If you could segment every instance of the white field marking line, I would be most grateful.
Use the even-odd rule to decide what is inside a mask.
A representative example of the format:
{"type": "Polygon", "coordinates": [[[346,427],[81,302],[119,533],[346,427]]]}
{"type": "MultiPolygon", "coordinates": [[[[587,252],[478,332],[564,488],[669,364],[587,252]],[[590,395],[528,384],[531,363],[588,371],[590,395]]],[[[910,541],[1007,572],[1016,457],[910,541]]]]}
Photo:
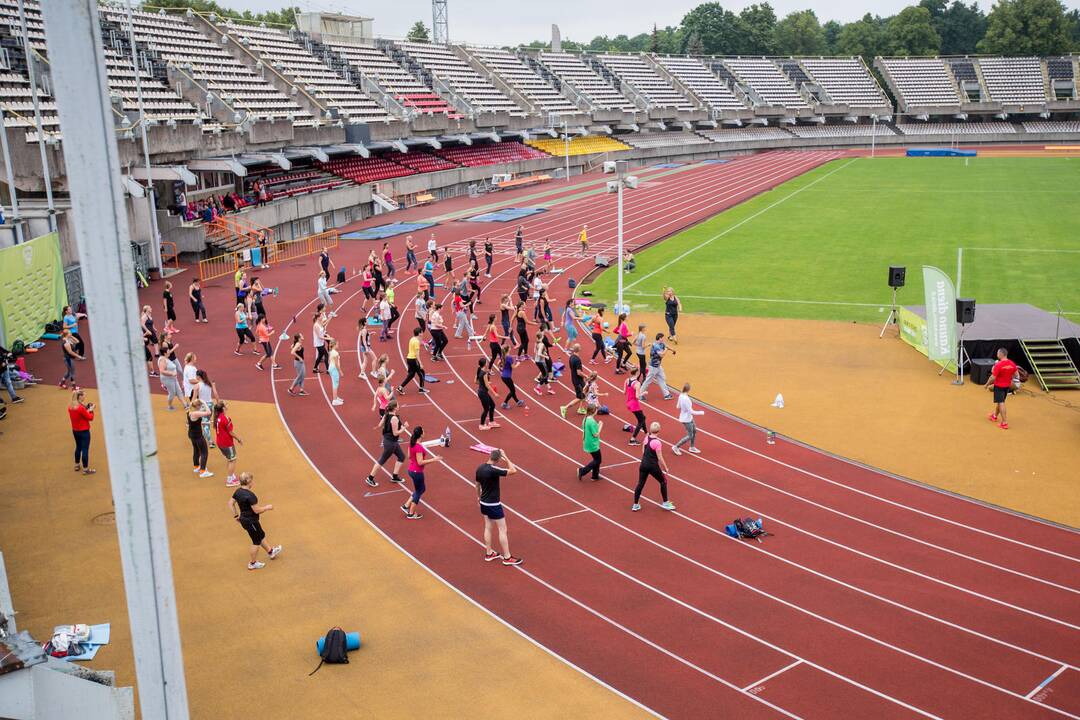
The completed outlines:
{"type": "MultiPolygon", "coordinates": [[[[743,508],[813,538],[896,569],[1022,613],[1075,629],[1080,629],[1078,625],[1013,604],[893,562],[809,531],[757,509],[718,494],[672,474],[673,478],[708,495],[743,508]]],[[[901,538],[1012,574],[1073,593],[1080,592],[1072,588],[1028,575],[981,560],[899,532],[806,498],[757,478],[711,460],[703,455],[696,455],[699,460],[719,469],[812,506],[901,538]]],[[[626,421],[613,411],[609,417],[626,421]]],[[[745,546],[761,550],[757,546],[741,543],[745,546]]],[[[568,387],[564,381],[555,381],[564,387],[568,387]]],[[[615,445],[609,443],[614,450],[621,450],[615,445]]],[[[1044,658],[1054,662],[1061,662],[1055,659],[1044,658]]],[[[661,414],[673,417],[661,410],[661,414]]]]}
{"type": "MultiPolygon", "coordinates": [[[[1062,664],[1061,660],[1053,658],[930,614],[899,602],[864,589],[784,557],[777,555],[763,547],[734,540],[738,545],[764,554],[786,564],[818,577],[879,601],[979,638],[1055,664],[1062,664]]],[[[974,595],[1019,611],[1035,615],[1041,618],[1077,629],[1080,627],[1012,605],[919,573],[860,551],[851,550],[857,554],[890,566],[974,595]]],[[[749,510],[764,517],[771,517],[766,514],[701,487],[669,472],[668,477],[694,488],[705,494],[723,501],[749,510]]],[[[732,540],[726,533],[677,511],[674,514],[723,538],[732,540]]],[[[816,538],[844,550],[850,548],[774,518],[769,518],[775,520],[778,524],[787,526],[810,537],[816,538]]],[[[623,485],[605,474],[603,478],[627,492],[632,492],[629,487],[623,485]]],[[[630,453],[608,441],[600,441],[623,455],[630,456],[630,453]]],[[[573,459],[554,448],[549,449],[574,463],[573,459]]],[[[524,433],[525,429],[507,417],[508,421],[524,433]]],[[[735,471],[723,468],[734,474],[750,479],[749,477],[735,471]]],[[[555,412],[540,404],[542,409],[547,411],[554,416],[555,412]]]]}
{"type": "MultiPolygon", "coordinates": [[[[708,572],[785,606],[873,643],[962,678],[1019,699],[1031,702],[1018,693],[899,647],[774,595],[683,554],[624,525],[593,508],[586,508],[601,519],[650,544],[708,572]]],[[[762,638],[737,628],[693,605],[669,594],[612,565],[547,529],[537,525],[539,529],[571,548],[624,577],[693,612],[780,651],[779,647],[762,638]]],[[[813,667],[921,714],[929,714],[897,699],[863,685],[854,680],[816,664],[789,651],[783,652],[813,667]]],[[[584,504],[546,482],[522,466],[517,466],[520,471],[557,494],[579,504],[584,504]]],[[[727,535],[674,510],[673,514],[719,534],[727,535]]],[[[1080,716],[1075,716],[1063,710],[1039,704],[1059,714],[1080,720],[1080,716]]],[[[542,446],[576,464],[575,460],[547,444],[542,446]]],[[[506,420],[529,438],[533,436],[504,414],[506,420]]],[[[618,487],[630,492],[629,488],[608,480],[618,487]]],[[[528,517],[518,512],[523,519],[535,525],[528,517]]],[[[646,502],[659,505],[656,501],[645,497],[646,502]]],[[[435,408],[446,414],[441,407],[433,404],[435,408]]]]}
{"type": "Polygon", "coordinates": [[[803,663],[800,659],[796,661],[744,687],[742,691],[746,692],[757,687],[783,673],[803,663]]]}
{"type": "MultiPolygon", "coordinates": [[[[679,293],[679,298],[751,302],[783,303],[802,304],[871,307],[885,307],[889,303],[874,303],[831,301],[822,301],[795,299],[761,298],[753,297],[719,296],[690,295],[679,293]]],[[[624,288],[624,295],[655,297],[658,293],[643,291],[633,291],[627,292],[624,288]]]]}
{"type": "Polygon", "coordinates": [[[1053,253],[1069,253],[1071,254],[1080,253],[1080,249],[1042,249],[1032,248],[1002,247],[998,248],[992,247],[966,247],[967,250],[1002,252],[1021,252],[1028,253],[1032,252],[1053,253]]]}
{"type": "Polygon", "coordinates": [[[1063,665],[1028,693],[1027,698],[1030,699],[1042,689],[1048,685],[1068,668],[1064,665],[1063,665]]]}
{"type": "Polygon", "coordinates": [[[859,158],[852,158],[847,162],[789,194],[708,239],[694,246],[670,261],[650,272],[626,286],[632,288],[652,276],[680,261],[691,254],[747,223],[794,196],[826,179],[855,162],[859,158]]]}
{"type": "Polygon", "coordinates": [[[956,292],[956,297],[961,297],[962,270],[963,266],[963,247],[958,247],[957,254],[957,269],[956,292]]]}
{"type": "MultiPolygon", "coordinates": [[[[385,540],[434,578],[461,598],[517,635],[557,660],[655,718],[664,718],[661,714],[600,679],[527,634],[455,586],[409,552],[367,517],[334,486],[307,454],[293,433],[282,412],[275,386],[271,386],[280,422],[292,440],[296,448],[328,488],[349,508],[385,540]]],[[[627,633],[701,672],[708,673],[630,631],[561,592],[555,591],[579,606],[627,633]]],[[[433,508],[434,513],[475,543],[483,544],[433,508]]],[[[523,572],[549,589],[556,590],[529,572],[523,572]]],[[[797,717],[763,700],[766,704],[791,717],[797,717]]],[[[274,351],[282,342],[279,338],[274,351]]],[[[365,450],[366,454],[374,460],[373,456],[365,450]]]]}
{"type": "MultiPolygon", "coordinates": [[[[504,507],[512,510],[524,520],[562,544],[613,572],[667,600],[693,613],[790,657],[883,699],[927,717],[938,717],[811,661],[706,612],[616,567],[533,521],[504,502],[504,507]]],[[[603,520],[637,537],[693,564],[700,565],[706,570],[722,577],[726,576],[634,531],[615,520],[601,513],[546,482],[525,468],[518,466],[519,470],[539,484],[574,503],[580,505],[603,520]]],[[[760,592],[755,588],[732,578],[726,578],[733,582],[756,592],[760,592]]],[[[449,415],[438,405],[433,402],[432,406],[449,419],[449,415]]],[[[471,485],[473,484],[448,465],[450,470],[471,485]]],[[[569,460],[567,455],[551,449],[569,460]]],[[[460,427],[463,432],[468,433],[465,427],[460,427]]],[[[796,606],[791,607],[807,612],[796,606]]],[[[758,697],[750,693],[745,693],[753,697],[758,697]]],[[[515,427],[522,428],[511,421],[515,427]]],[[[399,345],[399,354],[403,353],[399,345]]],[[[925,660],[913,654],[918,659],[925,660]]]]}
{"type": "MultiPolygon", "coordinates": [[[[734,690],[742,692],[740,687],[702,668],[633,631],[550,584],[520,565],[516,569],[545,587],[620,630],[692,669],[734,690]]],[[[493,617],[513,628],[493,612],[467,596],[402,548],[365,516],[332,485],[304,452],[284,418],[279,407],[279,416],[302,454],[330,487],[351,507],[384,537],[411,558],[475,605],[482,608],[493,617]]],[[[522,632],[514,627],[516,632],[585,675],[654,715],[659,716],[656,712],[620,692],[522,632]]],[[[319,382],[321,392],[328,407],[346,434],[361,451],[374,461],[376,457],[360,443],[334,406],[330,405],[330,400],[323,383],[319,382]]],[[[454,522],[429,502],[424,502],[425,507],[474,543],[483,546],[482,542],[454,522]]],[[[789,717],[798,717],[764,699],[751,695],[756,700],[789,717]]],[[[471,487],[476,486],[450,464],[445,464],[449,471],[471,487]]],[[[536,528],[541,527],[520,513],[516,513],[536,528]]],[[[407,492],[403,483],[398,489],[407,492]]],[[[574,500],[574,504],[582,504],[574,500]]],[[[557,538],[566,545],[564,540],[557,538]]],[[[385,468],[379,468],[385,473],[385,468]]]]}
{"type": "Polygon", "coordinates": [[[534,523],[540,523],[555,519],[566,517],[586,512],[589,512],[589,508],[584,508],[576,510],[556,515],[535,520],[534,523]]]}

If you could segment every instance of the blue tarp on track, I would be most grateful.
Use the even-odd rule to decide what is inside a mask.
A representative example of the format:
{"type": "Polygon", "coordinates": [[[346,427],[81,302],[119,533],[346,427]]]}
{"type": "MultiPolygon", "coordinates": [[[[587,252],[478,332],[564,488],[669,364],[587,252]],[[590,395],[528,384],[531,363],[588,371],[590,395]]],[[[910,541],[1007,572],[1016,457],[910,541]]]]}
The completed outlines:
{"type": "Polygon", "coordinates": [[[725,159],[709,159],[701,161],[701,164],[721,164],[729,162],[729,160],[725,159]]]}
{"type": "Polygon", "coordinates": [[[961,150],[945,148],[934,148],[922,149],[915,148],[907,150],[906,155],[909,157],[975,157],[978,152],[970,150],[961,150]]]}
{"type": "Polygon", "coordinates": [[[543,208],[503,208],[498,210],[470,217],[465,220],[467,222],[511,222],[526,217],[547,211],[543,208]]]}
{"type": "Polygon", "coordinates": [[[342,234],[341,239],[360,240],[379,240],[397,235],[419,231],[434,226],[436,222],[397,222],[342,234]]]}
{"type": "Polygon", "coordinates": [[[653,168],[657,168],[668,169],[682,167],[684,163],[664,163],[662,164],[654,165],[653,168]]]}

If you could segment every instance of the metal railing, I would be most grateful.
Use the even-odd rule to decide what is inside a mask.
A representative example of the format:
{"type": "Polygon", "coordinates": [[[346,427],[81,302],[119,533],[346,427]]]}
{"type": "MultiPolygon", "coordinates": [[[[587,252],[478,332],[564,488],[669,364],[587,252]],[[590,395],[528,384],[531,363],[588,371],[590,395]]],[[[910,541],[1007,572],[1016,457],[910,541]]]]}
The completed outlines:
{"type": "MultiPolygon", "coordinates": [[[[263,247],[267,257],[262,258],[262,263],[270,265],[293,260],[310,255],[323,250],[337,247],[339,240],[339,233],[335,229],[290,241],[275,243],[268,243],[263,247]]],[[[198,261],[199,280],[205,281],[233,274],[250,262],[250,254],[253,248],[245,248],[198,261]]]]}

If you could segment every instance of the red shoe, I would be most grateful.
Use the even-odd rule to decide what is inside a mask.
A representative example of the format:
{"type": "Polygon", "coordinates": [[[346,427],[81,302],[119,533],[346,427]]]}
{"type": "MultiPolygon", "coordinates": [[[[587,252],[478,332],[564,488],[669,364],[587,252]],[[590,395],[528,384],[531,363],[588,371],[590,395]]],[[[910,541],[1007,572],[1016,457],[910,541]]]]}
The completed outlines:
{"type": "Polygon", "coordinates": [[[1004,423],[1000,423],[999,427],[1004,430],[1010,429],[1007,423],[1003,422],[1004,423]]]}
{"type": "Polygon", "coordinates": [[[514,566],[519,565],[523,563],[523,559],[512,556],[502,559],[503,566],[514,566]]]}
{"type": "Polygon", "coordinates": [[[493,551],[489,551],[485,553],[484,558],[485,562],[490,562],[495,560],[500,559],[501,556],[497,553],[493,551]]]}
{"type": "Polygon", "coordinates": [[[997,414],[991,413],[988,417],[989,421],[993,422],[997,422],[998,418],[997,414]]]}

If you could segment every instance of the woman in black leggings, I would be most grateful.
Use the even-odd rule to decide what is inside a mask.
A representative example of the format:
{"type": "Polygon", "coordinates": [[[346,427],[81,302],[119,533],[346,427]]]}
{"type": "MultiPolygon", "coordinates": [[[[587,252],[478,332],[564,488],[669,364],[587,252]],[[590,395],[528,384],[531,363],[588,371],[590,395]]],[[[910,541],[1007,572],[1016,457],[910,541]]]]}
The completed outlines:
{"type": "Polygon", "coordinates": [[[511,358],[508,354],[509,349],[506,345],[501,348],[502,365],[501,370],[501,378],[508,391],[502,404],[502,409],[508,409],[510,401],[514,401],[518,407],[525,405],[524,401],[519,398],[516,392],[516,387],[512,375],[513,369],[520,363],[511,358]]]}
{"type": "Polygon", "coordinates": [[[598,308],[590,322],[591,337],[594,342],[595,348],[590,360],[591,364],[596,364],[596,359],[598,355],[607,362],[610,358],[607,356],[603,338],[604,322],[604,308],[598,308]]]}
{"type": "Polygon", "coordinates": [[[527,320],[525,309],[525,303],[521,302],[516,305],[516,332],[519,338],[518,349],[519,356],[528,356],[529,339],[528,334],[527,325],[530,321],[527,320]]]}
{"type": "Polygon", "coordinates": [[[634,494],[634,500],[631,510],[636,512],[640,510],[640,496],[649,477],[655,478],[660,486],[662,501],[661,508],[670,511],[675,510],[675,505],[669,500],[666,476],[667,469],[662,450],[662,444],[658,437],[661,425],[657,422],[652,422],[644,444],[642,459],[639,468],[639,479],[634,494]]]}
{"type": "Polygon", "coordinates": [[[481,357],[478,361],[478,368],[476,372],[477,393],[482,405],[479,429],[484,430],[501,427],[494,421],[496,405],[491,393],[492,389],[488,375],[488,360],[481,357]]]}
{"type": "Polygon", "coordinates": [[[193,398],[187,412],[187,425],[188,435],[193,451],[193,471],[203,478],[213,477],[213,473],[207,470],[208,450],[208,445],[202,431],[202,419],[211,416],[211,409],[204,404],[199,398],[193,398]]]}
{"type": "Polygon", "coordinates": [[[632,367],[629,372],[631,373],[624,386],[625,400],[627,409],[636,417],[636,424],[629,439],[629,445],[639,445],[637,438],[638,432],[646,432],[646,419],[640,403],[640,391],[641,381],[638,367],[632,367]]]}
{"type": "Polygon", "coordinates": [[[665,304],[665,319],[669,330],[668,337],[669,341],[677,344],[676,329],[676,325],[679,313],[682,309],[681,302],[676,295],[673,288],[669,287],[664,290],[663,296],[665,304]]]}

